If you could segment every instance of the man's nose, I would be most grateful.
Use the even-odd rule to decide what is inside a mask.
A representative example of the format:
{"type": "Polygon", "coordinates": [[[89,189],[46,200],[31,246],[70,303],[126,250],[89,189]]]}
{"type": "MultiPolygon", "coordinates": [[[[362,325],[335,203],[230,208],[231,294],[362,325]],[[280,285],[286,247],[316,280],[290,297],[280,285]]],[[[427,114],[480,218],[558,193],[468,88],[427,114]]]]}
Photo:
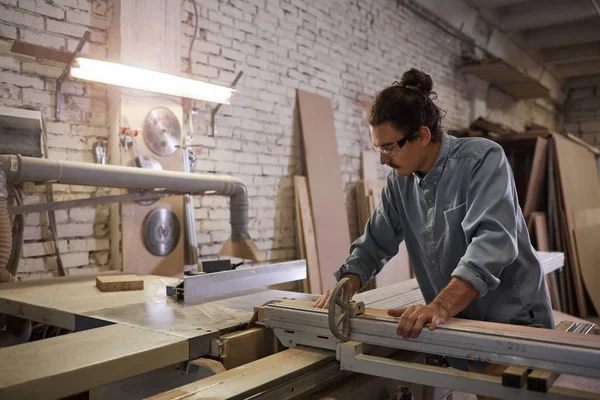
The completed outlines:
{"type": "Polygon", "coordinates": [[[390,157],[389,156],[384,154],[383,152],[379,152],[380,162],[382,165],[386,165],[390,160],[392,158],[390,157]]]}

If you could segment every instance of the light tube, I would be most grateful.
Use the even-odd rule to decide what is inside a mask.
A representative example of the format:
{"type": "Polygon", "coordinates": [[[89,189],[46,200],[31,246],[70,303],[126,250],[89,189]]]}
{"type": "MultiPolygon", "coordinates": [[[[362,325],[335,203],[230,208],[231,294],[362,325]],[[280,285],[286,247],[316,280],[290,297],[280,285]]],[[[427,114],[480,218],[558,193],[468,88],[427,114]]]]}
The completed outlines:
{"type": "Polygon", "coordinates": [[[224,104],[230,104],[232,94],[235,90],[230,88],[168,74],[135,67],[128,66],[121,64],[78,57],[71,68],[70,73],[72,77],[80,79],[135,89],[200,100],[224,104]]]}

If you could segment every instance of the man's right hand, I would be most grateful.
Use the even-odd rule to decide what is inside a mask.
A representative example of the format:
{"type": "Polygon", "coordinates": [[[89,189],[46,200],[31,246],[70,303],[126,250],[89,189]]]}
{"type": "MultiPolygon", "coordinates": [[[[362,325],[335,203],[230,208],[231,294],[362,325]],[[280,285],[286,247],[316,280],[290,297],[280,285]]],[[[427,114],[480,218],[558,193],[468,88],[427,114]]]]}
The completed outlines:
{"type": "MultiPolygon", "coordinates": [[[[346,274],[341,277],[350,279],[349,285],[350,295],[350,300],[357,293],[360,288],[360,284],[361,284],[359,276],[354,274],[346,274]]],[[[328,308],[329,303],[331,295],[332,289],[327,289],[321,296],[312,306],[318,308],[328,308]]]]}

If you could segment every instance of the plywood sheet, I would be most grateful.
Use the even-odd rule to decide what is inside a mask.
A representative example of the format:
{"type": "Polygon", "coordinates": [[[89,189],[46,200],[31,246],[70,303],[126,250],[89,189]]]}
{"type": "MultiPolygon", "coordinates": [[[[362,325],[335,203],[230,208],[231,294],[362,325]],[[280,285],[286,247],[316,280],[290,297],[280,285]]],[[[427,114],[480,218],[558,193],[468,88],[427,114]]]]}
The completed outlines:
{"type": "Polygon", "coordinates": [[[532,212],[540,210],[542,204],[545,184],[547,165],[547,150],[548,140],[543,138],[537,138],[534,152],[533,163],[526,192],[525,203],[523,209],[523,214],[526,220],[532,212]]]}
{"type": "MultiPolygon", "coordinates": [[[[131,202],[121,204],[122,227],[123,271],[136,274],[145,275],[149,274],[166,276],[179,277],[183,275],[184,267],[184,201],[183,196],[173,196],[160,199],[154,204],[146,206],[131,202]],[[178,244],[171,253],[165,256],[156,256],[149,252],[144,245],[143,232],[145,219],[151,211],[158,208],[167,208],[175,213],[179,221],[180,230],[178,244]]],[[[147,114],[156,107],[167,107],[175,114],[181,125],[182,117],[182,107],[172,103],[168,104],[158,99],[142,99],[123,96],[121,104],[121,113],[122,125],[141,130],[147,114]]],[[[137,135],[136,141],[141,151],[147,156],[151,156],[160,162],[163,170],[183,171],[181,148],[169,156],[161,156],[154,153],[149,149],[141,135],[137,135]]],[[[121,146],[121,159],[122,165],[127,165],[136,158],[132,149],[127,152],[121,146]]]]}
{"type": "Polygon", "coordinates": [[[95,276],[74,276],[55,278],[48,280],[15,282],[2,284],[2,290],[0,290],[0,312],[12,315],[19,315],[25,318],[50,324],[59,327],[71,330],[75,328],[75,314],[81,314],[107,308],[132,305],[165,298],[165,285],[174,285],[178,279],[155,276],[140,276],[144,281],[144,290],[105,293],[101,292],[95,287],[95,276]]]}
{"type": "Polygon", "coordinates": [[[597,313],[600,312],[600,292],[598,289],[600,286],[600,246],[597,244],[600,237],[600,225],[593,225],[587,227],[575,229],[575,234],[577,251],[582,278],[588,294],[597,313]]]}
{"type": "Polygon", "coordinates": [[[285,382],[301,374],[335,361],[335,353],[317,349],[310,349],[304,350],[297,348],[287,350],[250,363],[172,390],[150,398],[150,400],[184,399],[219,399],[248,398],[264,390],[268,386],[273,387],[285,382]]]}
{"type": "Polygon", "coordinates": [[[600,208],[600,186],[598,182],[598,175],[595,157],[588,149],[570,140],[559,135],[553,135],[555,146],[562,198],[567,225],[568,239],[572,264],[573,280],[579,313],[580,317],[588,316],[583,283],[575,244],[574,231],[575,227],[574,216],[574,211],[582,209],[595,208],[600,208]]]}
{"type": "Polygon", "coordinates": [[[310,200],[307,183],[307,177],[295,176],[295,183],[296,197],[298,204],[299,214],[296,218],[300,218],[303,248],[307,262],[307,270],[309,286],[309,292],[313,294],[322,294],[324,290],[322,283],[321,273],[316,243],[312,210],[310,204],[310,200]]]}
{"type": "Polygon", "coordinates": [[[333,288],[336,283],[334,273],[345,261],[349,253],[350,237],[348,220],[340,166],[340,160],[335,132],[333,111],[331,99],[305,91],[297,90],[307,173],[320,269],[323,288],[333,288]]]}
{"type": "Polygon", "coordinates": [[[143,329],[118,325],[103,327],[0,349],[0,393],[0,398],[7,399],[46,398],[61,398],[83,392],[104,385],[180,362],[188,359],[188,344],[187,340],[166,334],[158,333],[143,329]]]}

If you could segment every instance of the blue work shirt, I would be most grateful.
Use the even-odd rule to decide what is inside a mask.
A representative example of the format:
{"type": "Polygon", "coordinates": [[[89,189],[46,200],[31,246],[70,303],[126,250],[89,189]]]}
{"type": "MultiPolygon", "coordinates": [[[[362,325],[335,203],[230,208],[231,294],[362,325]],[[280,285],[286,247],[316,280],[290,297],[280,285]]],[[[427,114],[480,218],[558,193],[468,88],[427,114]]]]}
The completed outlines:
{"type": "Polygon", "coordinates": [[[471,284],[478,292],[478,297],[455,317],[476,320],[554,328],[553,316],[541,263],[531,242],[518,200],[513,174],[502,147],[497,143],[485,138],[457,138],[444,133],[438,156],[431,170],[424,177],[416,173],[402,178],[391,170],[381,194],[381,201],[367,222],[364,234],[352,243],[347,261],[335,274],[338,281],[345,272],[359,275],[362,288],[373,278],[398,251],[399,244],[404,239],[414,272],[425,301],[429,304],[453,277],[458,277],[471,284]]]}

